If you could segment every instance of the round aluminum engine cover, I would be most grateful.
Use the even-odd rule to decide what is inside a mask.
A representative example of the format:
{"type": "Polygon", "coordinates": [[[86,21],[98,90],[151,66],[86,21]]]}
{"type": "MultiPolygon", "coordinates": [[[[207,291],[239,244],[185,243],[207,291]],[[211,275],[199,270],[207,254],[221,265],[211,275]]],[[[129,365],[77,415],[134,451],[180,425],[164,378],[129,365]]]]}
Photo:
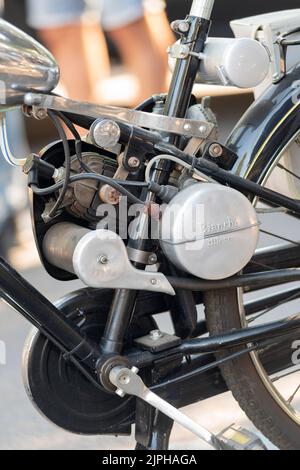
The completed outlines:
{"type": "Polygon", "coordinates": [[[168,259],[180,269],[197,277],[208,280],[219,280],[228,278],[242,270],[251,259],[257,247],[259,236],[259,224],[255,210],[249,201],[245,196],[233,189],[215,184],[203,183],[195,183],[182,191],[175,197],[163,212],[161,227],[161,246],[168,259]]]}

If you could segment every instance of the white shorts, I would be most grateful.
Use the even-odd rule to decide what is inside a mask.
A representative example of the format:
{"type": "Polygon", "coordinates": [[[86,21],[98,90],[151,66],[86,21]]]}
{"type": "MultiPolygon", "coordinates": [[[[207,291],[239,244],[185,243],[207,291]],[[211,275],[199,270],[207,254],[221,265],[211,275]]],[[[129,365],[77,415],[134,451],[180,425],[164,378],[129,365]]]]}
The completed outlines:
{"type": "Polygon", "coordinates": [[[101,22],[104,30],[111,30],[119,28],[136,21],[144,16],[143,4],[143,0],[27,0],[28,20],[28,24],[35,29],[53,28],[59,27],[79,21],[85,17],[101,22]]]}

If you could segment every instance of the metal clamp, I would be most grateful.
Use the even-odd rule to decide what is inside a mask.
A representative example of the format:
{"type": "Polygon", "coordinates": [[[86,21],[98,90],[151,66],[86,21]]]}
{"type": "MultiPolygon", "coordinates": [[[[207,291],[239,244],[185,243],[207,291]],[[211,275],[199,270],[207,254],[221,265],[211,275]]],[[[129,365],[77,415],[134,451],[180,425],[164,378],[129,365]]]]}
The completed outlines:
{"type": "Polygon", "coordinates": [[[83,116],[86,116],[97,119],[101,117],[109,119],[114,119],[118,122],[122,122],[143,128],[181,135],[188,137],[199,137],[205,139],[209,137],[214,128],[213,124],[196,120],[183,119],[148,113],[131,109],[127,109],[118,107],[104,106],[80,102],[57,96],[29,93],[24,96],[24,103],[29,106],[37,106],[42,108],[71,113],[83,116]]]}
{"type": "Polygon", "coordinates": [[[149,390],[146,386],[143,381],[138,375],[138,369],[136,368],[130,369],[122,367],[115,367],[110,373],[110,381],[117,389],[116,393],[123,398],[126,395],[136,396],[148,404],[152,406],[191,432],[199,437],[214,449],[219,448],[214,435],[171,405],[160,397],[149,390]]]}

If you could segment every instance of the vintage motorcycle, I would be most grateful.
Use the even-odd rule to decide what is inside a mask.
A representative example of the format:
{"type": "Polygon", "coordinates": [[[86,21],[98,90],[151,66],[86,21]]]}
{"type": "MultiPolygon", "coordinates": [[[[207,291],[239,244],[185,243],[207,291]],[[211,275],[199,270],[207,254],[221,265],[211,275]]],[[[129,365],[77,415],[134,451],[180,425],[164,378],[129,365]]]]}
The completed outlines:
{"type": "MultiPolygon", "coordinates": [[[[63,281],[79,279],[88,287],[70,295],[53,305],[4,261],[0,261],[1,296],[35,327],[25,346],[23,362],[24,382],[30,398],[45,417],[65,430],[86,435],[130,435],[134,423],[137,449],[167,449],[174,420],[217,449],[235,447],[233,442],[238,430],[217,436],[184,415],[179,409],[230,389],[241,407],[259,430],[281,449],[300,449],[299,366],[296,349],[300,335],[300,316],[291,313],[300,294],[300,244],[296,225],[300,215],[300,129],[299,64],[292,66],[288,63],[290,50],[299,44],[300,9],[238,20],[232,23],[236,39],[208,38],[214,0],[194,0],[188,17],[171,24],[180,40],[168,50],[173,76],[168,94],[151,97],[134,110],[75,102],[53,93],[59,79],[59,69],[52,55],[34,40],[5,21],[0,21],[1,147],[8,163],[21,166],[28,179],[34,235],[43,266],[53,278],[63,281]],[[256,100],[237,125],[224,145],[218,141],[218,123],[207,98],[198,104],[193,92],[195,82],[256,89],[256,100]],[[59,140],[39,152],[19,160],[11,153],[5,127],[5,111],[20,107],[28,117],[39,119],[50,118],[57,128],[59,140]],[[174,328],[172,334],[161,331],[157,324],[157,315],[168,311],[174,328]],[[261,233],[270,237],[263,248],[258,244],[261,233]],[[87,129],[87,138],[80,138],[76,125],[87,129]],[[294,237],[285,233],[292,224],[294,237]],[[66,127],[75,138],[67,140],[66,127]],[[275,217],[279,231],[271,228],[275,217]]],[[[244,445],[252,441],[243,435],[237,440],[244,445]]]]}

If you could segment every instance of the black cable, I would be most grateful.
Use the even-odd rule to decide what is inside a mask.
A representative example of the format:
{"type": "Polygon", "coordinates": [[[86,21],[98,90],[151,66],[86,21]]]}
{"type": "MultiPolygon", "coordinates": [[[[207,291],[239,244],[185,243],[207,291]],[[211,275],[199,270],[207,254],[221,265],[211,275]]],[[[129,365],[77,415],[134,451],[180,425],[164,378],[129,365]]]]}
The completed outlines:
{"type": "MultiPolygon", "coordinates": [[[[126,190],[125,186],[132,187],[149,187],[148,183],[135,182],[114,180],[114,179],[100,175],[89,173],[84,173],[78,175],[70,176],[68,185],[70,184],[85,180],[95,180],[105,184],[107,184],[115,189],[120,193],[128,198],[132,203],[145,205],[145,202],[135,196],[127,190],[126,190]]],[[[46,196],[53,193],[58,191],[64,186],[65,182],[60,182],[46,189],[39,188],[35,185],[31,185],[31,188],[34,193],[40,196],[46,196]]]]}
{"type": "MultiPolygon", "coordinates": [[[[68,186],[72,183],[84,180],[91,179],[108,184],[129,199],[132,203],[145,205],[144,202],[125,189],[125,186],[131,187],[142,188],[148,187],[148,183],[135,182],[114,180],[111,178],[100,175],[89,168],[82,160],[82,141],[79,133],[73,123],[63,113],[50,111],[55,117],[58,122],[57,116],[63,121],[73,135],[75,139],[76,156],[82,168],[87,173],[78,175],[71,176],[71,163],[70,166],[70,172],[66,189],[65,189],[65,184],[62,182],[45,189],[41,189],[34,185],[31,186],[34,193],[43,196],[51,194],[63,188],[65,192],[62,202],[65,196],[68,186]]],[[[59,122],[62,131],[63,131],[66,142],[68,144],[66,135],[62,127],[59,122]]],[[[69,145],[67,146],[70,154],[69,145]]],[[[64,142],[64,139],[60,139],[64,142]]],[[[53,208],[51,212],[54,212],[53,208]]],[[[70,161],[70,156],[68,160],[70,161]]]]}
{"type": "Polygon", "coordinates": [[[48,115],[52,120],[58,132],[60,138],[63,144],[64,151],[65,157],[65,177],[64,181],[61,186],[62,190],[60,193],[58,198],[55,204],[49,213],[49,218],[53,218],[56,214],[60,208],[64,201],[68,188],[70,180],[71,174],[71,159],[70,150],[66,134],[60,121],[56,114],[50,110],[48,110],[48,115]]]}
{"type": "Polygon", "coordinates": [[[75,140],[75,148],[77,160],[78,160],[83,170],[88,173],[95,173],[90,167],[83,162],[82,155],[82,140],[80,135],[75,126],[70,119],[61,112],[56,112],[56,113],[63,121],[67,127],[73,135],[75,140]]]}

